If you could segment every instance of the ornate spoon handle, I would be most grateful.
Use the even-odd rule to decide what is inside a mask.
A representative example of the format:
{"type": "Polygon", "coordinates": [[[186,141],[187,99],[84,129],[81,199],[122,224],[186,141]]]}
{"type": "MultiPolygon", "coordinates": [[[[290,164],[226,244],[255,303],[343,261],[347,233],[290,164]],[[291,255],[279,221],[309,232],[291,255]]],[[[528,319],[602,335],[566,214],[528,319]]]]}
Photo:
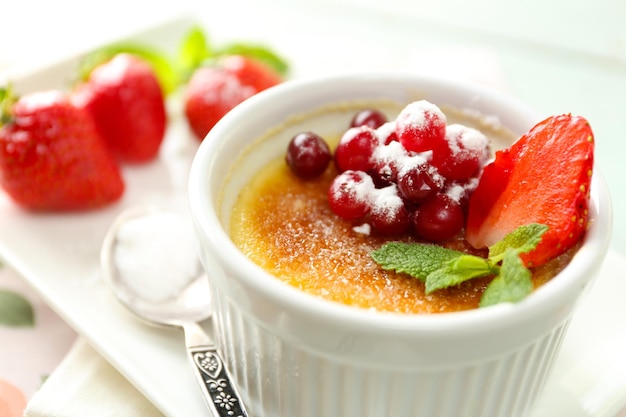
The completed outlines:
{"type": "Polygon", "coordinates": [[[200,346],[196,347],[191,347],[187,349],[195,369],[197,379],[204,393],[213,417],[247,417],[248,415],[240,395],[229,374],[214,346],[200,346]]]}

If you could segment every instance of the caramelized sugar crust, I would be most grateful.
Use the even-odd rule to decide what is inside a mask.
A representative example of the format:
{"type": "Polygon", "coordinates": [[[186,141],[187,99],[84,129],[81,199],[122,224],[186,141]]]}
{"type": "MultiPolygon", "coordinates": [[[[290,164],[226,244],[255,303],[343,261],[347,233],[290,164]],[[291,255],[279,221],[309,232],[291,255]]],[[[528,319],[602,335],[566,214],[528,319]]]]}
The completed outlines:
{"type": "MultiPolygon", "coordinates": [[[[360,233],[353,229],[360,224],[352,224],[339,218],[330,210],[327,199],[327,190],[336,172],[332,166],[318,179],[304,181],[293,175],[281,159],[270,164],[243,190],[233,212],[231,221],[233,241],[245,255],[269,272],[292,286],[317,296],[348,305],[385,312],[420,314],[450,312],[477,308],[482,294],[490,278],[470,280],[456,287],[442,290],[426,295],[423,282],[407,275],[383,270],[368,255],[390,238],[360,233]]],[[[534,271],[533,279],[536,287],[542,284],[566,265],[571,253],[534,271]]],[[[446,247],[478,254],[482,252],[474,250],[460,236],[443,243],[446,247]]],[[[415,239],[408,235],[393,239],[411,242],[415,239]]]]}

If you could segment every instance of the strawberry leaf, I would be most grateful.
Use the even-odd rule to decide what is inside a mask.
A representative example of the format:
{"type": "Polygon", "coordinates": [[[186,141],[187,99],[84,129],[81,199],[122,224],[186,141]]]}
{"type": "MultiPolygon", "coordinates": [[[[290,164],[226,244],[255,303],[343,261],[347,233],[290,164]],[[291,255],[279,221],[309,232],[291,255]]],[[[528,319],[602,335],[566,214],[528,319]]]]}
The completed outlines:
{"type": "Polygon", "coordinates": [[[219,51],[218,55],[222,56],[229,55],[241,55],[258,60],[269,66],[271,68],[275,70],[279,75],[283,77],[287,74],[289,67],[287,61],[267,47],[260,45],[255,45],[240,43],[233,43],[226,46],[219,51]]]}
{"type": "Polygon", "coordinates": [[[128,53],[136,56],[147,62],[152,67],[164,93],[168,94],[175,90],[181,83],[181,79],[179,74],[170,59],[162,52],[143,45],[128,43],[120,43],[103,47],[88,54],[84,57],[79,65],[78,72],[79,80],[87,80],[91,72],[99,65],[111,59],[116,55],[122,53],[128,53]]]}
{"type": "Polygon", "coordinates": [[[418,279],[425,280],[428,275],[441,268],[449,262],[460,257],[464,256],[464,253],[434,245],[427,245],[413,244],[398,242],[389,242],[371,253],[372,258],[384,269],[408,274],[418,279]]]}
{"type": "Polygon", "coordinates": [[[4,125],[9,123],[12,119],[12,107],[18,98],[14,96],[12,89],[10,84],[5,87],[0,87],[0,128],[4,125]]]}
{"type": "Polygon", "coordinates": [[[15,327],[32,327],[34,324],[34,311],[32,306],[28,300],[19,294],[12,291],[4,290],[0,290],[0,325],[15,327]]]}
{"type": "Polygon", "coordinates": [[[213,53],[204,31],[199,27],[195,26],[190,29],[181,42],[178,53],[178,63],[183,79],[188,80],[195,69],[201,66],[205,61],[213,56],[213,53]]]}
{"type": "Polygon", "coordinates": [[[507,302],[514,303],[520,301],[532,292],[533,286],[531,278],[532,274],[524,265],[516,250],[508,249],[504,253],[499,275],[490,283],[483,294],[480,303],[480,307],[485,307],[507,302]]]}
{"type": "Polygon", "coordinates": [[[274,52],[269,47],[241,42],[236,42],[228,44],[218,49],[212,48],[204,31],[199,27],[193,27],[187,34],[181,43],[178,54],[178,63],[184,80],[188,80],[193,72],[195,70],[203,65],[211,65],[211,61],[215,61],[222,57],[233,55],[240,55],[255,59],[262,62],[270,67],[279,75],[283,77],[287,74],[289,66],[286,60],[274,52]]]}

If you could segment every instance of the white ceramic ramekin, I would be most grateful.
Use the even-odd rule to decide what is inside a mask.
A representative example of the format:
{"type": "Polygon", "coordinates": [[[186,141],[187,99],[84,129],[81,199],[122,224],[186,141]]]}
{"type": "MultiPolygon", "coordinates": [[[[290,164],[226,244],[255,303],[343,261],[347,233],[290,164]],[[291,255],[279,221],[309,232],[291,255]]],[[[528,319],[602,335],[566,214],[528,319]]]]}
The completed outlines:
{"type": "Polygon", "coordinates": [[[609,243],[612,220],[609,194],[599,172],[595,170],[591,192],[591,225],[581,249],[565,270],[522,302],[459,313],[436,315],[405,315],[383,314],[333,303],[308,295],[276,279],[246,258],[231,241],[227,230],[228,212],[239,188],[267,161],[284,154],[291,131],[277,132],[273,143],[262,146],[246,156],[246,162],[231,168],[249,145],[295,115],[310,114],[330,104],[352,100],[391,99],[404,103],[423,98],[440,105],[472,110],[496,119],[519,135],[544,117],[499,93],[476,86],[435,79],[395,74],[358,75],[288,82],[249,99],[224,117],[203,141],[192,165],[189,188],[191,213],[201,245],[201,257],[212,284],[218,344],[250,408],[250,415],[261,417],[378,417],[401,416],[436,417],[525,417],[542,390],[580,296],[587,290],[605,255],[609,243]]]}

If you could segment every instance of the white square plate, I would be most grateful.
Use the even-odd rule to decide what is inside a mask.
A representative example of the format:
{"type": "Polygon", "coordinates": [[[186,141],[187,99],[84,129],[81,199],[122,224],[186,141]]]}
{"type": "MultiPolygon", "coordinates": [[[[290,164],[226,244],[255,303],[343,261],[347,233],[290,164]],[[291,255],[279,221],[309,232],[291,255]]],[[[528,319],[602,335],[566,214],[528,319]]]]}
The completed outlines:
{"type": "MultiPolygon", "coordinates": [[[[107,228],[117,214],[131,206],[147,203],[161,204],[185,210],[186,202],[186,176],[188,165],[197,146],[179,112],[175,111],[158,161],[143,166],[125,166],[123,172],[127,186],[126,194],[119,203],[98,211],[75,214],[31,214],[18,209],[0,190],[0,256],[27,280],[61,316],[168,417],[206,416],[206,408],[188,364],[181,332],[149,327],[138,321],[118,304],[104,285],[99,268],[99,250],[107,228]]],[[[626,316],[626,305],[621,301],[626,288],[623,272],[626,268],[626,260],[611,251],[594,288],[574,319],[546,391],[532,417],[613,417],[624,405],[626,394],[626,341],[622,321],[626,316]]],[[[331,72],[333,63],[345,61],[345,42],[340,38],[319,39],[319,51],[323,51],[323,58],[316,62],[309,48],[296,48],[299,42],[310,43],[310,39],[300,39],[295,35],[286,38],[278,48],[291,51],[289,57],[294,63],[307,62],[301,75],[331,72]]],[[[21,93],[44,88],[67,88],[69,77],[79,59],[78,55],[32,72],[19,74],[13,81],[17,91],[21,93]]],[[[136,34],[132,39],[166,48],[173,48],[193,21],[184,17],[136,34]]],[[[394,58],[393,50],[386,50],[387,60],[394,58]]],[[[399,56],[397,62],[402,65],[404,57],[399,56]]]]}

